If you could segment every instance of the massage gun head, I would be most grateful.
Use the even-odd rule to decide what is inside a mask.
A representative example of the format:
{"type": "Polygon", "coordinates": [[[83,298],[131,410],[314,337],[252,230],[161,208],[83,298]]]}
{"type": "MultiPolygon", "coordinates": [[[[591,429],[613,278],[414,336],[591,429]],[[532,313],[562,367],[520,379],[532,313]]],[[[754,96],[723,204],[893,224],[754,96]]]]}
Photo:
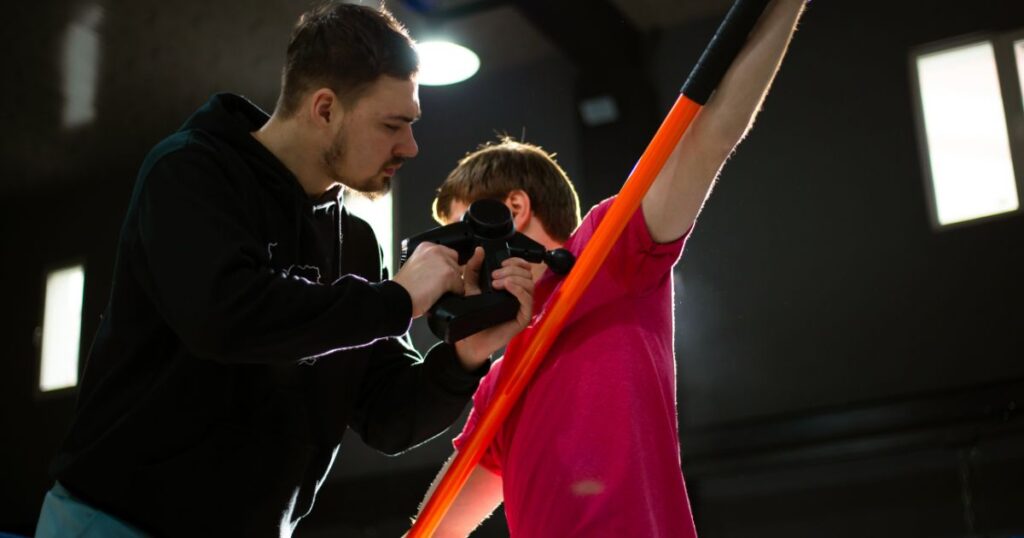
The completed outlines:
{"type": "Polygon", "coordinates": [[[400,264],[404,264],[420,243],[427,242],[443,245],[459,253],[459,264],[465,264],[471,257],[476,247],[487,241],[497,241],[510,239],[516,234],[510,209],[498,200],[483,199],[472,203],[459,222],[436,228],[403,240],[401,244],[400,264]]]}
{"type": "Polygon", "coordinates": [[[564,275],[568,274],[574,265],[576,260],[571,252],[564,248],[560,248],[545,252],[544,257],[544,261],[553,272],[560,275],[564,275]]]}

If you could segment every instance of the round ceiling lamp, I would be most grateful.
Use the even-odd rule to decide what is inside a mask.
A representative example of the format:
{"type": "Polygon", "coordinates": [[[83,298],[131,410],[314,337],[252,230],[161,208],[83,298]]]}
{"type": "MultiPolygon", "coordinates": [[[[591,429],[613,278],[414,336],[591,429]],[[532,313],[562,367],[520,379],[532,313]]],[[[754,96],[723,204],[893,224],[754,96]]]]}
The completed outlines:
{"type": "Polygon", "coordinates": [[[438,86],[454,84],[466,80],[475,74],[480,66],[480,61],[477,55],[469,49],[451,42],[443,41],[426,41],[415,45],[420,61],[419,71],[417,79],[419,84],[429,86],[438,86]]]}

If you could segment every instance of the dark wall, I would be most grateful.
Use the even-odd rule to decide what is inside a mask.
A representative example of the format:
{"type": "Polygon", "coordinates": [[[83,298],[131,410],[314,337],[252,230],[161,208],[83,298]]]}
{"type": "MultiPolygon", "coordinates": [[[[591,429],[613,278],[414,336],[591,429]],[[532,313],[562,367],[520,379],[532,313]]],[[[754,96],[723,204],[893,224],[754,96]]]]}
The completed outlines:
{"type": "MultiPolygon", "coordinates": [[[[874,2],[813,3],[755,128],[726,167],[683,256],[677,294],[681,416],[685,425],[694,427],[761,416],[939,390],[1024,376],[1024,254],[1024,220],[1021,215],[946,231],[934,231],[929,223],[911,96],[909,53],[915,46],[960,35],[1024,28],[1024,4],[1017,2],[936,2],[874,2]]],[[[666,34],[657,76],[667,107],[680,81],[678,65],[690,65],[693,52],[710,34],[710,25],[666,34]],[[676,50],[689,54],[679,61],[676,50]]]]}
{"type": "MultiPolygon", "coordinates": [[[[997,535],[1023,529],[1024,470],[1019,414],[1024,374],[1023,220],[1018,216],[937,233],[930,228],[912,111],[908,51],[916,45],[969,33],[1024,28],[1024,5],[1019,2],[823,2],[814,2],[757,125],[726,168],[677,270],[677,346],[684,461],[699,527],[704,536],[762,535],[925,536],[997,535]]],[[[82,346],[86,350],[106,300],[118,230],[135,172],[146,151],[216,90],[237,91],[270,108],[277,91],[277,73],[290,24],[302,6],[286,1],[201,3],[105,2],[97,122],[68,132],[60,127],[59,55],[64,27],[83,4],[63,0],[42,5],[16,4],[2,22],[2,42],[12,53],[9,84],[0,85],[0,114],[6,133],[0,145],[0,280],[5,286],[0,376],[0,530],[29,534],[48,481],[45,468],[70,420],[74,391],[37,398],[34,329],[40,323],[43,269],[70,259],[84,259],[87,269],[82,346]]],[[[420,90],[425,115],[416,128],[422,155],[404,167],[396,187],[399,237],[428,228],[432,191],[460,156],[497,132],[521,135],[556,152],[584,196],[584,208],[614,191],[607,185],[588,182],[582,153],[587,135],[575,116],[576,71],[564,57],[556,55],[499,72],[487,69],[459,87],[420,90]]],[[[399,534],[449,447],[448,434],[401,458],[383,458],[348,440],[315,513],[300,531],[308,536],[399,534]]],[[[716,25],[708,20],[657,35],[651,73],[664,111],[716,25]]],[[[626,169],[638,156],[625,150],[606,159],[626,169]]],[[[481,535],[504,535],[498,518],[481,535]]],[[[431,340],[418,325],[417,340],[431,340]]]]}
{"type": "Polygon", "coordinates": [[[0,280],[6,284],[1,335],[4,351],[0,374],[0,407],[3,418],[0,457],[0,530],[30,534],[45,489],[49,488],[46,468],[68,426],[74,403],[74,390],[40,397],[36,394],[38,350],[33,339],[36,326],[41,325],[44,270],[72,260],[85,261],[86,276],[81,345],[83,361],[108,295],[118,232],[136,170],[149,147],[182,123],[187,114],[213,92],[227,87],[251,96],[263,105],[272,104],[281,54],[296,10],[286,2],[264,3],[260,11],[242,10],[243,3],[180,3],[172,7],[140,2],[89,2],[59,1],[40,5],[20,3],[9,6],[3,19],[3,46],[8,52],[7,77],[0,89],[1,117],[7,130],[0,148],[0,231],[4,264],[0,264],[0,280]],[[83,10],[97,3],[101,8],[99,31],[101,42],[95,122],[67,130],[61,124],[62,97],[61,63],[67,26],[83,10]]]}
{"type": "MultiPolygon", "coordinates": [[[[725,169],[689,243],[677,273],[677,352],[684,469],[690,485],[699,529],[708,536],[1004,536],[1024,530],[1020,404],[1024,394],[1024,283],[1024,218],[1020,215],[943,231],[931,229],[914,117],[909,52],[919,45],[968,34],[1021,30],[1024,25],[1024,4],[1017,2],[813,2],[754,130],[725,169]]],[[[655,78],[666,108],[681,81],[676,65],[690,65],[715,25],[710,21],[663,34],[655,78]]]]}

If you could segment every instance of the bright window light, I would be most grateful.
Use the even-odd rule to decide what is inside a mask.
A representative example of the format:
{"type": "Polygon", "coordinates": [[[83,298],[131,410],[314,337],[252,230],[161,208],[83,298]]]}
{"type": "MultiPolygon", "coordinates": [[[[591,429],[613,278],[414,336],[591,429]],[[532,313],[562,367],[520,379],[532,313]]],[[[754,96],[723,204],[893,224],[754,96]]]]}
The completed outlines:
{"type": "Polygon", "coordinates": [[[421,62],[417,79],[420,85],[436,86],[453,84],[468,79],[478,71],[480,64],[478,56],[472,51],[454,43],[443,41],[428,41],[415,45],[421,62]]]}
{"type": "Polygon", "coordinates": [[[40,391],[49,391],[76,386],[78,378],[78,372],[82,306],[84,285],[84,267],[79,265],[53,270],[47,275],[44,307],[39,384],[40,391]]]}
{"type": "Polygon", "coordinates": [[[1013,211],[1019,208],[1019,202],[993,45],[989,42],[982,42],[919,55],[916,60],[921,102],[937,219],[941,226],[1013,211]]]}
{"type": "Polygon", "coordinates": [[[100,55],[100,40],[98,29],[103,17],[103,10],[99,5],[85,5],[68,26],[65,38],[62,62],[63,84],[63,122],[65,127],[73,128],[88,124],[96,118],[95,104],[98,85],[98,75],[100,55]]]}
{"type": "Polygon", "coordinates": [[[349,212],[368,222],[373,230],[383,250],[384,264],[388,269],[390,275],[394,275],[392,262],[394,241],[393,234],[393,198],[391,193],[371,199],[357,192],[350,190],[345,190],[344,203],[349,212]]]}

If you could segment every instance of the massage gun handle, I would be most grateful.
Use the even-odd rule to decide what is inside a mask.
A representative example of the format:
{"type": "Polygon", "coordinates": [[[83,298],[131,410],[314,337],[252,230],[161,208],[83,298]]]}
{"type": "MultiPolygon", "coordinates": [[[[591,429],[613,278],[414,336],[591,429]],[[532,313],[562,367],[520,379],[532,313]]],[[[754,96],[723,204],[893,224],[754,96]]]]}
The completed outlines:
{"type": "Polygon", "coordinates": [[[450,225],[430,230],[403,240],[401,246],[400,264],[404,264],[421,242],[430,242],[451,248],[459,254],[459,264],[464,265],[472,255],[476,244],[472,231],[467,223],[459,222],[450,225]]]}
{"type": "Polygon", "coordinates": [[[473,334],[516,318],[520,305],[518,300],[508,292],[500,291],[465,297],[447,293],[429,310],[428,325],[434,335],[448,343],[454,343],[473,334]]]}

